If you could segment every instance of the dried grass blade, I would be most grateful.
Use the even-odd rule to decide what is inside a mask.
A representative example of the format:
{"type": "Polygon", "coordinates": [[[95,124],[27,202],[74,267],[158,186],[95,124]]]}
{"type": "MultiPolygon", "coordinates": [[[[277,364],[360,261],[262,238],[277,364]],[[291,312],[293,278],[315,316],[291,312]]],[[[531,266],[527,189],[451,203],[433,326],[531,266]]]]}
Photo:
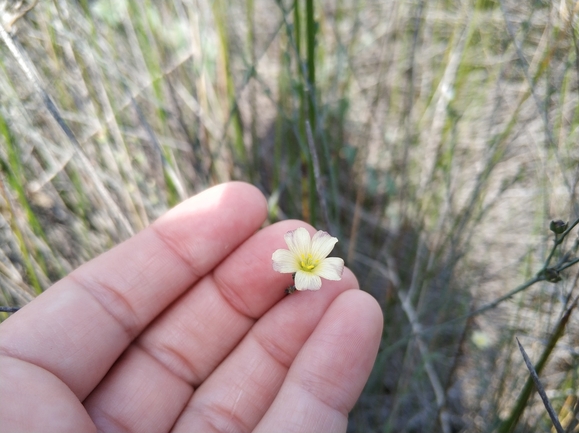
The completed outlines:
{"type": "Polygon", "coordinates": [[[547,396],[543,386],[529,358],[519,340],[515,338],[525,362],[526,365],[535,384],[537,390],[550,417],[554,426],[558,433],[564,433],[564,430],[560,423],[556,414],[547,396]]]}

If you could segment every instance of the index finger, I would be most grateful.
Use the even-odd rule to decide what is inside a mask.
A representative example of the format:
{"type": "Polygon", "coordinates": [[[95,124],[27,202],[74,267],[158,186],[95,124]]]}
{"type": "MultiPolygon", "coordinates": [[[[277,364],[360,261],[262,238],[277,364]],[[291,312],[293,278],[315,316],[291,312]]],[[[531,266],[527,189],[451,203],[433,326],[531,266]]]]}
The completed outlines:
{"type": "Polygon", "coordinates": [[[266,203],[264,197],[255,187],[241,183],[229,183],[212,188],[186,201],[170,211],[149,227],[127,241],[79,268],[4,322],[0,328],[0,355],[5,355],[37,365],[57,376],[82,400],[90,393],[133,339],[162,311],[201,277],[210,271],[241,243],[258,229],[266,217],[266,203]]]}

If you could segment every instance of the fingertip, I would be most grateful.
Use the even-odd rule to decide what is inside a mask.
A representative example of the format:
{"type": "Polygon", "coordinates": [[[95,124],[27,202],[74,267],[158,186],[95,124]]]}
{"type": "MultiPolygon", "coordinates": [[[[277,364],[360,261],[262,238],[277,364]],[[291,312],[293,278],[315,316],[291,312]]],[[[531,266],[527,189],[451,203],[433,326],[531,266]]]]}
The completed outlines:
{"type": "Polygon", "coordinates": [[[223,189],[229,193],[238,195],[247,200],[248,206],[253,206],[257,209],[261,209],[263,213],[263,220],[265,220],[267,213],[267,199],[259,188],[251,184],[240,181],[231,181],[216,186],[213,188],[223,189]]]}
{"type": "Polygon", "coordinates": [[[383,329],[384,319],[382,310],[376,299],[368,293],[360,290],[355,291],[349,290],[339,295],[334,302],[338,308],[346,309],[355,318],[352,322],[358,326],[367,336],[368,343],[372,345],[375,359],[378,349],[383,329]]]}
{"type": "Polygon", "coordinates": [[[254,431],[271,431],[278,425],[288,425],[287,431],[346,431],[347,416],[359,397],[374,365],[382,331],[383,318],[378,303],[368,294],[359,290],[345,290],[335,298],[291,365],[288,375],[273,404],[254,431]]]}
{"type": "Polygon", "coordinates": [[[241,182],[230,182],[214,186],[182,202],[155,221],[151,227],[164,242],[180,255],[198,277],[205,275],[242,243],[252,236],[264,222],[267,216],[267,204],[264,196],[255,186],[241,182]]]}
{"type": "Polygon", "coordinates": [[[359,289],[359,283],[357,278],[353,272],[347,267],[344,267],[344,270],[342,275],[342,279],[340,280],[341,284],[347,286],[348,289],[359,289]]]}

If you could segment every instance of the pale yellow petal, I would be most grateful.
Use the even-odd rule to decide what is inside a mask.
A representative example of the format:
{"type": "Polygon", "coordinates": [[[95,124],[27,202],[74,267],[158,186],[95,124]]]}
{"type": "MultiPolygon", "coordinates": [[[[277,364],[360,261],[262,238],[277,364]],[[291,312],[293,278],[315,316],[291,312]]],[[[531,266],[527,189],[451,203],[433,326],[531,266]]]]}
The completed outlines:
{"type": "Polygon", "coordinates": [[[320,277],[316,275],[302,271],[298,271],[295,276],[295,286],[297,290],[319,290],[322,284],[320,277]]]}
{"type": "Polygon", "coordinates": [[[299,257],[303,255],[307,255],[310,250],[310,244],[311,240],[309,232],[305,228],[301,227],[299,228],[288,232],[283,236],[288,246],[290,251],[295,254],[299,257]]]}
{"type": "Polygon", "coordinates": [[[322,260],[328,256],[338,241],[337,237],[333,237],[328,233],[324,231],[318,231],[313,237],[311,243],[311,253],[313,257],[317,260],[322,260]]]}
{"type": "Polygon", "coordinates": [[[343,259],[335,257],[330,257],[322,261],[315,269],[315,274],[325,279],[337,281],[341,279],[344,267],[344,263],[343,259]]]}
{"type": "Polygon", "coordinates": [[[278,272],[283,273],[294,273],[299,269],[297,260],[295,254],[287,250],[283,249],[278,249],[272,254],[273,269],[278,272]]]}

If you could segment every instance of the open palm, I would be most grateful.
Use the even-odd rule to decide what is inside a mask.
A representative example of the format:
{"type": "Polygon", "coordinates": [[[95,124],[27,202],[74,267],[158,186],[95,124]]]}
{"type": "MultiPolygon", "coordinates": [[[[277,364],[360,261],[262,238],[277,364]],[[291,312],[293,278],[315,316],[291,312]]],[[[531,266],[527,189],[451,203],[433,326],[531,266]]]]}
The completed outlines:
{"type": "Polygon", "coordinates": [[[375,300],[359,290],[355,276],[346,268],[341,281],[325,281],[320,292],[301,292],[285,297],[284,290],[291,282],[291,276],[274,272],[271,263],[272,252],[285,246],[283,234],[298,227],[313,229],[300,221],[284,221],[257,231],[266,217],[266,202],[259,191],[246,183],[231,183],[214,187],[182,203],[139,234],[74,271],[0,325],[0,423],[3,431],[106,432],[210,432],[214,431],[239,432],[345,432],[348,414],[365,384],[376,355],[382,327],[382,314],[375,300]]]}

